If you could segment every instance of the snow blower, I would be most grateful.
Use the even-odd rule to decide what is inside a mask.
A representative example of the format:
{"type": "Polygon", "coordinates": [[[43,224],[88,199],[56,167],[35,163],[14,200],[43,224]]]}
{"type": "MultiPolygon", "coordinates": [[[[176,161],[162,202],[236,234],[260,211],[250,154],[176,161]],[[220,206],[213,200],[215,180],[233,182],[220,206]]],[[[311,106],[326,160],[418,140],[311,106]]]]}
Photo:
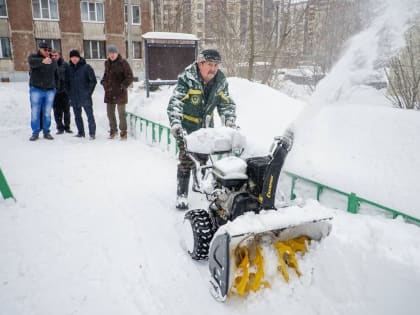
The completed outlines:
{"type": "Polygon", "coordinates": [[[243,150],[245,141],[239,130],[223,127],[217,129],[213,128],[201,129],[184,137],[187,153],[196,164],[193,187],[195,191],[205,194],[209,203],[208,209],[196,209],[185,212],[184,223],[189,239],[186,244],[189,255],[196,260],[208,260],[210,273],[210,289],[214,298],[219,301],[225,301],[227,297],[233,295],[244,296],[250,291],[255,291],[271,285],[264,277],[264,251],[273,250],[278,256],[278,270],[285,281],[289,282],[289,270],[294,270],[297,275],[301,275],[298,263],[298,257],[306,252],[311,241],[319,241],[331,232],[330,218],[318,217],[308,218],[284,217],[275,207],[275,195],[279,176],[286,157],[293,144],[293,133],[289,130],[282,136],[276,137],[267,156],[249,158],[245,160],[239,157],[243,150]],[[200,165],[194,154],[209,154],[210,165],[200,165]]]}

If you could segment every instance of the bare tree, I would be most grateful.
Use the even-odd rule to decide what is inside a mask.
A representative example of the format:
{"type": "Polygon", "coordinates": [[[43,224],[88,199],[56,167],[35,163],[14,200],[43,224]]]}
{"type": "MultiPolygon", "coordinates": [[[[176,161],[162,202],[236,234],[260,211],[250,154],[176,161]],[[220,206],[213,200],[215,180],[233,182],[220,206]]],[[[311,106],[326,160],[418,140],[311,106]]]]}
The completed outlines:
{"type": "Polygon", "coordinates": [[[320,1],[314,0],[310,0],[309,24],[309,29],[310,35],[306,37],[307,41],[304,46],[305,48],[304,55],[307,63],[319,66],[324,73],[328,71],[338,59],[344,44],[349,38],[361,30],[367,22],[365,19],[369,16],[365,13],[369,11],[369,0],[326,0],[320,1]]]}
{"type": "MultiPolygon", "coordinates": [[[[303,3],[303,5],[292,5],[293,0],[282,0],[281,3],[277,2],[273,27],[272,38],[267,41],[268,45],[264,51],[269,52],[263,58],[266,65],[262,79],[262,83],[271,85],[271,81],[277,69],[282,61],[279,55],[282,51],[285,56],[283,48],[292,46],[293,40],[290,38],[294,30],[300,25],[302,25],[304,15],[308,7],[308,3],[303,3]]],[[[294,40],[299,40],[295,36],[294,40]]]]}
{"type": "Polygon", "coordinates": [[[392,58],[390,62],[390,69],[385,71],[388,81],[388,97],[396,107],[407,109],[420,109],[420,49],[419,45],[420,33],[420,25],[415,25],[406,32],[406,45],[402,50],[398,56],[392,58]]]}
{"type": "Polygon", "coordinates": [[[229,8],[224,0],[213,0],[211,10],[208,14],[208,35],[207,33],[206,46],[215,45],[216,47],[221,53],[223,57],[223,68],[227,75],[232,76],[241,76],[241,65],[246,62],[248,55],[244,42],[241,41],[241,32],[240,11],[241,5],[240,0],[236,1],[230,1],[230,5],[229,8]]]}
{"type": "Polygon", "coordinates": [[[250,4],[249,23],[249,52],[248,65],[248,69],[247,76],[248,80],[252,80],[253,79],[254,71],[255,48],[255,36],[254,15],[254,0],[251,0],[250,4]]]}

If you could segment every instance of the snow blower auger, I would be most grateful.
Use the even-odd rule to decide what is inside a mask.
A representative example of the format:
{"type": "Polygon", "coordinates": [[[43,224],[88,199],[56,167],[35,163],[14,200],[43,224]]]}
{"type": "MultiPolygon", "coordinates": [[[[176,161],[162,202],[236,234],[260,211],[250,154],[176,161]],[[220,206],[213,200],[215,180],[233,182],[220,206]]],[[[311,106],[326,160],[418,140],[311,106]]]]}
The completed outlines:
{"type": "Polygon", "coordinates": [[[245,141],[239,130],[223,127],[216,129],[201,129],[184,137],[187,152],[196,165],[194,176],[194,190],[206,195],[209,204],[208,209],[197,209],[186,212],[183,222],[187,232],[186,244],[189,255],[196,260],[208,260],[210,273],[210,290],[216,300],[225,301],[227,297],[233,295],[244,296],[250,291],[256,291],[262,288],[270,287],[270,283],[265,277],[265,253],[274,253],[277,257],[278,273],[287,283],[292,271],[298,276],[302,275],[298,263],[299,258],[306,252],[311,241],[319,241],[331,232],[330,218],[309,216],[303,217],[287,214],[283,211],[275,211],[275,195],[279,176],[286,157],[293,145],[293,133],[289,130],[282,136],[276,137],[267,156],[249,158],[245,160],[237,156],[242,153],[245,141]],[[197,153],[209,155],[210,164],[202,166],[194,156],[197,153]],[[215,162],[213,156],[228,154],[215,162]]]}

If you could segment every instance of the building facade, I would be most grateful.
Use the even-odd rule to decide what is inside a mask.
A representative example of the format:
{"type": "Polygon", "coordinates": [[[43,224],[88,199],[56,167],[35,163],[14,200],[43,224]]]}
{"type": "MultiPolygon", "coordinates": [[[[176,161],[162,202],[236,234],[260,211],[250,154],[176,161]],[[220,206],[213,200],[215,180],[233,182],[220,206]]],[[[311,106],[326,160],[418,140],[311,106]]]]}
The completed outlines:
{"type": "Polygon", "coordinates": [[[51,47],[60,50],[67,61],[70,49],[78,49],[81,53],[94,68],[97,73],[102,73],[106,56],[106,46],[110,44],[116,45],[123,56],[129,58],[135,74],[142,72],[142,34],[151,30],[151,2],[143,0],[23,0],[0,0],[0,77],[3,81],[27,79],[28,66],[26,57],[37,50],[37,44],[41,41],[47,41],[51,47]],[[128,49],[130,43],[130,52],[128,49]]]}
{"type": "MultiPolygon", "coordinates": [[[[26,80],[28,71],[27,56],[37,50],[37,44],[41,41],[48,41],[52,47],[61,51],[67,61],[70,49],[78,49],[93,67],[98,75],[102,74],[106,55],[106,45],[113,44],[118,47],[123,57],[128,59],[137,77],[141,79],[144,72],[142,35],[148,31],[189,33],[198,36],[200,49],[214,47],[220,49],[224,56],[228,66],[236,67],[235,62],[246,60],[249,49],[250,31],[254,31],[256,62],[263,61],[281,46],[281,53],[278,57],[278,64],[291,66],[314,51],[315,38],[320,24],[315,23],[331,3],[342,0],[0,0],[0,80],[26,80]],[[281,44],[282,36],[292,24],[287,43],[281,44]]],[[[233,69],[230,74],[236,74],[233,69]]]]}

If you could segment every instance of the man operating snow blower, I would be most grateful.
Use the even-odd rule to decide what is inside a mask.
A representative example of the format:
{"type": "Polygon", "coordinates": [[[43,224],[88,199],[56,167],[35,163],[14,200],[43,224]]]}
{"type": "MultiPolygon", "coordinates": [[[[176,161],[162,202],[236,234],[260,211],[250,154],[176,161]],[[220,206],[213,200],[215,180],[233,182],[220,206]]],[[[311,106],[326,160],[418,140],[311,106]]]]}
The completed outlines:
{"type": "MultiPolygon", "coordinates": [[[[191,170],[195,168],[193,161],[186,154],[184,143],[181,137],[184,132],[188,134],[201,128],[210,127],[214,127],[213,113],[216,108],[223,124],[228,127],[235,127],[236,113],[235,103],[229,95],[228,84],[225,76],[219,67],[222,60],[219,51],[212,49],[206,49],[199,54],[197,60],[186,68],[178,77],[178,82],[170,99],[167,111],[170,123],[172,135],[176,138],[179,149],[179,162],[177,168],[177,193],[176,208],[181,209],[188,209],[188,193],[191,170]]],[[[206,164],[208,155],[198,155],[201,164],[206,164]]]]}

